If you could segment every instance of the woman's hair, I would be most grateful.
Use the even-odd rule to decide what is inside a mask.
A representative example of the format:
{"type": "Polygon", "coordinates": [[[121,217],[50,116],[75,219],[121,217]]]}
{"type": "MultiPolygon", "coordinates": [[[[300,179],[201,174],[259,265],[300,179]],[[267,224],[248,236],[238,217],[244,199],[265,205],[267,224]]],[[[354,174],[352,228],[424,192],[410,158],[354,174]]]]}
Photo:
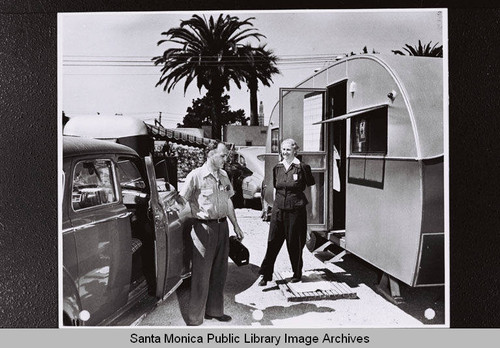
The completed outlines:
{"type": "Polygon", "coordinates": [[[290,138],[289,138],[282,140],[281,145],[283,145],[285,143],[289,144],[292,148],[294,150],[294,154],[296,155],[299,149],[299,147],[297,143],[294,139],[290,138]]]}

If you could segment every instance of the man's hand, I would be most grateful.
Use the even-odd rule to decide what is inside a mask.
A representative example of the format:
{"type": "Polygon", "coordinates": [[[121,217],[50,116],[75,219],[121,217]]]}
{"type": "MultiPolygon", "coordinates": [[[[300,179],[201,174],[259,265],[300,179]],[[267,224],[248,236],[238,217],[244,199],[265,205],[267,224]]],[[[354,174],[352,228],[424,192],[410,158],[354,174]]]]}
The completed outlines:
{"type": "Polygon", "coordinates": [[[235,232],[238,239],[238,240],[242,241],[244,239],[244,235],[242,230],[241,230],[239,226],[236,226],[234,229],[235,232]]]}

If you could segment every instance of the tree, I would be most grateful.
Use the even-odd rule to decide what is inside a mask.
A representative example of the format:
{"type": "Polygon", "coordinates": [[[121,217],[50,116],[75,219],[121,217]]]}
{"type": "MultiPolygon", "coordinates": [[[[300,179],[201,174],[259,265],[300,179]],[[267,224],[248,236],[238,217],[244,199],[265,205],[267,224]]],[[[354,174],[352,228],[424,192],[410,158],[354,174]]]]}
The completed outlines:
{"type": "MultiPolygon", "coordinates": [[[[182,124],[178,124],[179,127],[201,128],[202,125],[211,125],[211,111],[213,107],[212,104],[213,102],[210,96],[207,95],[202,98],[199,98],[192,101],[192,106],[187,108],[187,114],[184,116],[182,124]]],[[[222,105],[220,117],[220,125],[235,124],[247,125],[249,118],[245,116],[245,112],[241,109],[234,111],[231,110],[228,104],[229,96],[224,94],[221,99],[222,105]]]]}
{"type": "Polygon", "coordinates": [[[272,75],[280,73],[280,70],[275,66],[278,58],[274,55],[272,50],[266,49],[266,45],[261,45],[257,47],[253,47],[248,44],[239,51],[244,58],[243,60],[249,62],[245,69],[245,79],[250,92],[250,124],[253,126],[258,125],[258,103],[257,94],[259,81],[265,86],[269,87],[272,82],[272,75]]]}
{"type": "MultiPolygon", "coordinates": [[[[402,48],[407,52],[409,56],[417,56],[438,57],[443,57],[443,45],[437,47],[438,43],[431,47],[432,40],[427,45],[422,46],[420,39],[418,42],[418,46],[416,45],[413,47],[407,44],[402,48]]],[[[396,55],[405,55],[405,53],[399,50],[391,50],[396,55]]]]}
{"type": "Polygon", "coordinates": [[[182,46],[165,50],[162,56],[155,57],[152,59],[156,65],[163,65],[161,69],[161,76],[156,86],[163,85],[164,91],[169,92],[174,88],[179,81],[185,79],[184,94],[189,84],[196,79],[198,89],[205,88],[208,96],[212,99],[212,108],[210,114],[212,126],[212,137],[220,140],[221,133],[219,116],[222,108],[222,96],[225,90],[229,90],[230,81],[234,82],[239,89],[241,86],[240,81],[245,81],[244,70],[244,65],[237,51],[243,47],[242,41],[251,38],[259,40],[263,35],[259,33],[253,28],[242,29],[246,26],[254,26],[250,21],[256,18],[252,17],[240,21],[238,17],[220,14],[216,22],[212,15],[208,20],[197,15],[193,15],[190,19],[181,21],[180,26],[161,33],[168,38],[159,41],[158,45],[165,43],[174,43],[182,46]]]}

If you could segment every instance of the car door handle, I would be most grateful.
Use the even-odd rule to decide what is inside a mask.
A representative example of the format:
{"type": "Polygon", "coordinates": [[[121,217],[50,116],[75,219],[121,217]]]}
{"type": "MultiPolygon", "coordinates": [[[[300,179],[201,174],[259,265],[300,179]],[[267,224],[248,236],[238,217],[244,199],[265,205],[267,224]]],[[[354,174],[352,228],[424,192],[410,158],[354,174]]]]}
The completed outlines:
{"type": "Polygon", "coordinates": [[[125,212],[127,213],[118,214],[120,215],[116,216],[117,219],[123,219],[128,217],[132,215],[132,212],[125,212]]]}

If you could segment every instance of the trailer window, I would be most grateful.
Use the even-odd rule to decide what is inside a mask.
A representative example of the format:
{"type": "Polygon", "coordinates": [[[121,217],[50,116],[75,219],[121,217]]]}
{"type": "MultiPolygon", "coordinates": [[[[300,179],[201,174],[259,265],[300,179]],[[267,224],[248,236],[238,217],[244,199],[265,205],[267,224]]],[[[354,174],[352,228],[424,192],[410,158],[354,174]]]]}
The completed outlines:
{"type": "Polygon", "coordinates": [[[366,186],[383,189],[384,187],[385,159],[379,158],[349,158],[348,175],[348,182],[354,184],[366,186]]]}
{"type": "Polygon", "coordinates": [[[382,108],[374,110],[352,117],[351,122],[351,152],[354,154],[376,154],[378,155],[387,153],[387,108],[382,108]]]}

